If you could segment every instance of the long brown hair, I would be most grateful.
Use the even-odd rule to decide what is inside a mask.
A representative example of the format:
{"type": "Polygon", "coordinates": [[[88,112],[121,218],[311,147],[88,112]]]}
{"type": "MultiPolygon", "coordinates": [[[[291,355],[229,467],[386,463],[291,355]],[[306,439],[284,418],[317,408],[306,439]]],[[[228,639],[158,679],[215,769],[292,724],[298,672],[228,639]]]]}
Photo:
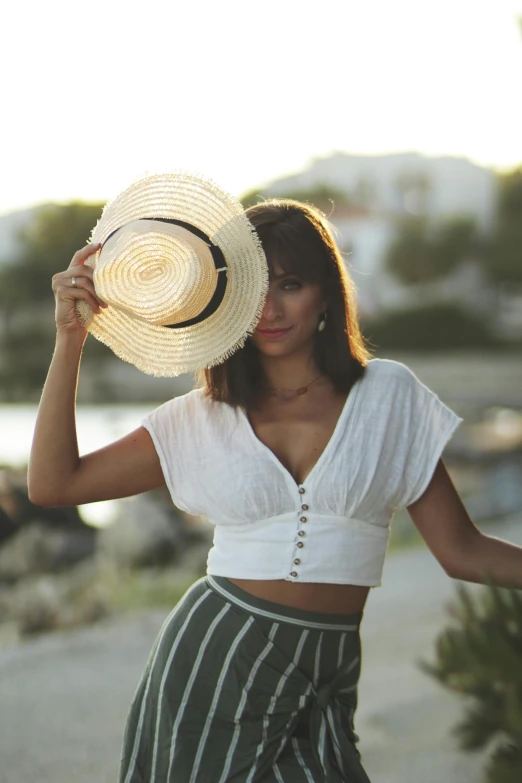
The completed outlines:
{"type": "MultiPolygon", "coordinates": [[[[355,286],[348,272],[325,216],[315,207],[289,199],[274,199],[254,205],[245,211],[260,238],[271,274],[276,263],[286,272],[297,276],[304,281],[318,283],[328,304],[325,329],[315,334],[314,358],[320,372],[329,377],[338,392],[348,392],[357,379],[361,377],[370,355],[361,332],[358,319],[355,286]]],[[[202,371],[201,376],[206,393],[214,399],[247,409],[255,407],[259,402],[262,388],[266,383],[257,350],[248,339],[245,346],[220,365],[202,371]]]]}

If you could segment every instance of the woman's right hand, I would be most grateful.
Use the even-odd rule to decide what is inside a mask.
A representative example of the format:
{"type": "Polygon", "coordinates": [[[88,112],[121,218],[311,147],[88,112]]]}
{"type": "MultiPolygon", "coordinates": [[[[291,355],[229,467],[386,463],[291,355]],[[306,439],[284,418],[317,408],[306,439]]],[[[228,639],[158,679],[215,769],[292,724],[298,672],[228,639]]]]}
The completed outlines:
{"type": "Polygon", "coordinates": [[[56,302],[55,315],[57,330],[61,332],[76,333],[86,333],[85,329],[78,319],[76,308],[77,300],[82,299],[90,306],[94,313],[99,313],[100,309],[107,306],[96,294],[93,279],[93,268],[85,264],[86,260],[100,249],[101,244],[90,244],[75,253],[67,271],[55,274],[51,280],[56,302]]]}

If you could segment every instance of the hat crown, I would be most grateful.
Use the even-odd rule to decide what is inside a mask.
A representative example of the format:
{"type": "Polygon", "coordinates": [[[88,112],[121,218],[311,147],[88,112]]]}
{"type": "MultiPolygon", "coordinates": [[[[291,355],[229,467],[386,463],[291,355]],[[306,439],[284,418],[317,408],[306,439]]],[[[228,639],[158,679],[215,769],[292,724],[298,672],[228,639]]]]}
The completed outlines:
{"type": "Polygon", "coordinates": [[[108,304],[139,319],[158,325],[173,325],[196,317],[207,305],[215,290],[217,273],[210,249],[204,241],[183,227],[153,220],[141,219],[127,224],[114,232],[106,241],[99,255],[94,277],[97,294],[108,304]]]}

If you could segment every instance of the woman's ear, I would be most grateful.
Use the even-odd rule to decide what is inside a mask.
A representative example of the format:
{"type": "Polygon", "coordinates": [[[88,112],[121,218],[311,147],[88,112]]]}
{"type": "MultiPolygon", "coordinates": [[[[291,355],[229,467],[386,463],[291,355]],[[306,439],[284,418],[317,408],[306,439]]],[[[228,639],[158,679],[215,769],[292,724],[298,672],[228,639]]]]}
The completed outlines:
{"type": "Polygon", "coordinates": [[[330,297],[329,297],[325,295],[321,301],[320,306],[320,312],[323,313],[327,312],[329,308],[330,302],[330,297]]]}

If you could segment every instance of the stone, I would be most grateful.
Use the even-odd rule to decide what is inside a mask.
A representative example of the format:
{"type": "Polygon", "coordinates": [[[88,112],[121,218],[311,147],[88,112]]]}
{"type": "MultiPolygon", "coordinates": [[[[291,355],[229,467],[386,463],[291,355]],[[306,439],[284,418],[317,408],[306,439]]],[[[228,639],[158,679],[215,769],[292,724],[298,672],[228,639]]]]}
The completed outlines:
{"type": "Polygon", "coordinates": [[[181,523],[174,510],[170,510],[151,500],[148,493],[133,498],[121,504],[122,508],[120,515],[112,524],[100,531],[98,546],[99,557],[103,560],[107,559],[121,567],[138,568],[166,565],[174,561],[182,545],[183,535],[181,523]]]}
{"type": "Polygon", "coordinates": [[[52,572],[66,568],[93,554],[95,550],[97,532],[92,529],[83,530],[51,529],[39,520],[35,520],[19,529],[5,541],[0,549],[0,583],[11,583],[33,574],[52,572]]]}

